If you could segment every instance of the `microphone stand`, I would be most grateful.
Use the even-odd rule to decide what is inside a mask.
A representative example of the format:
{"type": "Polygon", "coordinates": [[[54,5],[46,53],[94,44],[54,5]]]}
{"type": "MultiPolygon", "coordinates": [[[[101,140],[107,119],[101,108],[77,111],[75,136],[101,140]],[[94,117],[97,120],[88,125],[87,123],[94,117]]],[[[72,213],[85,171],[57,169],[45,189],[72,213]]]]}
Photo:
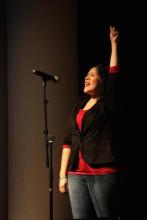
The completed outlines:
{"type": "Polygon", "coordinates": [[[53,173],[52,158],[52,154],[53,142],[55,138],[55,137],[50,134],[48,134],[48,130],[47,115],[47,105],[48,101],[46,97],[46,82],[47,80],[43,77],[42,76],[43,82],[43,93],[44,101],[43,99],[44,107],[44,117],[45,127],[42,131],[42,133],[44,133],[45,146],[46,152],[46,166],[48,169],[49,173],[49,220],[53,220],[53,173]]]}

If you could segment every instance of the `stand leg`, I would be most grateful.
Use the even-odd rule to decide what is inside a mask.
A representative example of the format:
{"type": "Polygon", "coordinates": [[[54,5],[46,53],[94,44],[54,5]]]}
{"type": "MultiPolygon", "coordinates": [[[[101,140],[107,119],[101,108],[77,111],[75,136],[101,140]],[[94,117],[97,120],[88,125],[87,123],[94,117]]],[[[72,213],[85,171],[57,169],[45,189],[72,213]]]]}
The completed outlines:
{"type": "Polygon", "coordinates": [[[51,135],[48,135],[49,149],[49,199],[50,197],[49,201],[49,205],[50,215],[49,213],[50,217],[50,220],[53,220],[53,172],[52,159],[52,155],[53,149],[52,151],[53,147],[53,140],[56,138],[51,135]]]}

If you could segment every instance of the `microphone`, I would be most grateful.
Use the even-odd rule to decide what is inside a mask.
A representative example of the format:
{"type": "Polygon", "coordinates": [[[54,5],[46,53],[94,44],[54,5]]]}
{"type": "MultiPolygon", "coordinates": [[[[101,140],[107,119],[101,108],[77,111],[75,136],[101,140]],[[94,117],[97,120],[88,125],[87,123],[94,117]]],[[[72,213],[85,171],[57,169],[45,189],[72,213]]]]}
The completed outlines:
{"type": "Polygon", "coordinates": [[[49,80],[56,83],[57,81],[58,83],[59,79],[58,75],[53,76],[47,73],[37,70],[33,69],[33,73],[41,77],[43,77],[41,78],[45,81],[49,81],[49,80]]]}

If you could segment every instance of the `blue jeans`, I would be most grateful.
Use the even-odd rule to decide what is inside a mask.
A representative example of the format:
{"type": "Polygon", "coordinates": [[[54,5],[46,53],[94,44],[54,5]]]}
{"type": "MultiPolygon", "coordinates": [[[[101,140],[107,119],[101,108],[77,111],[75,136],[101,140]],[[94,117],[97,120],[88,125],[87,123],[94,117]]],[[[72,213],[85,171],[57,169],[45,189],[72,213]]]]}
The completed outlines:
{"type": "Polygon", "coordinates": [[[122,196],[123,181],[123,177],[121,173],[115,173],[115,174],[93,175],[68,175],[68,180],[69,196],[73,217],[75,219],[87,219],[108,218],[112,217],[112,219],[120,219],[120,212],[122,196]]]}

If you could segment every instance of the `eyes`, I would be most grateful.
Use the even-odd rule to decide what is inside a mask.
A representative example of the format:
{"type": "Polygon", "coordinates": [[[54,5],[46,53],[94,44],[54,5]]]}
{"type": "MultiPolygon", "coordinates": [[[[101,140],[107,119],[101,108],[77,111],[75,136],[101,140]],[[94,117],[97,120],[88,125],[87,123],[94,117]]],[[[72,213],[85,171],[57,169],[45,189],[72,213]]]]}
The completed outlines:
{"type": "Polygon", "coordinates": [[[86,76],[85,79],[92,79],[96,80],[100,78],[98,71],[99,70],[95,67],[92,68],[88,71],[86,76]]]}
{"type": "Polygon", "coordinates": [[[97,74],[93,73],[89,74],[87,74],[87,77],[86,75],[85,79],[89,77],[96,78],[98,77],[97,74]]]}

